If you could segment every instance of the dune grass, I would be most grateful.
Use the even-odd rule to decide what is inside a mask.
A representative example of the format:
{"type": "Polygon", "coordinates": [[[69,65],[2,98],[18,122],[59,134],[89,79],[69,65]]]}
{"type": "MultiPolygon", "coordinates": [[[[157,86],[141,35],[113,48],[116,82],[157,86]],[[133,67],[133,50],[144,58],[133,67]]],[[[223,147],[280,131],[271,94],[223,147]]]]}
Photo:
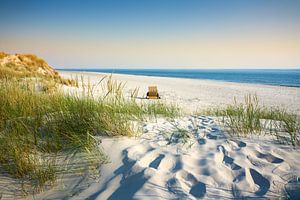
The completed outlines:
{"type": "Polygon", "coordinates": [[[64,78],[60,76],[58,72],[48,65],[46,61],[40,58],[35,55],[29,54],[16,54],[12,55],[4,53],[5,52],[0,52],[0,79],[9,79],[22,80],[25,78],[31,78],[40,79],[39,82],[44,82],[43,87],[44,90],[52,90],[58,86],[58,84],[77,86],[77,82],[74,80],[64,78]]]}
{"type": "MultiPolygon", "coordinates": [[[[105,91],[103,96],[97,98],[93,97],[93,92],[90,86],[85,89],[82,95],[69,95],[56,90],[50,93],[44,90],[40,90],[36,88],[36,81],[21,81],[9,78],[0,79],[0,167],[12,176],[18,178],[30,180],[36,187],[41,188],[47,183],[51,183],[55,181],[57,172],[56,163],[57,162],[56,155],[65,152],[82,152],[89,156],[94,156],[96,151],[97,157],[92,158],[94,164],[98,166],[105,161],[105,156],[98,145],[98,140],[94,137],[98,135],[117,136],[134,136],[135,132],[132,121],[139,121],[145,116],[152,116],[159,115],[172,117],[178,114],[178,108],[175,106],[169,106],[164,103],[159,101],[148,104],[140,104],[132,99],[127,99],[123,97],[123,84],[114,81],[109,77],[99,86],[105,91]]],[[[45,84],[42,81],[38,84],[45,84]]]]}
{"type": "Polygon", "coordinates": [[[294,146],[299,145],[300,129],[300,121],[299,117],[295,114],[289,113],[286,110],[277,108],[269,108],[262,106],[260,106],[259,101],[256,95],[252,95],[248,94],[250,95],[245,96],[245,102],[241,104],[234,103],[233,105],[230,105],[223,109],[213,109],[203,112],[208,115],[219,116],[223,116],[223,123],[230,129],[229,133],[240,136],[246,136],[250,134],[268,134],[275,135],[279,141],[292,144],[294,146]]]}

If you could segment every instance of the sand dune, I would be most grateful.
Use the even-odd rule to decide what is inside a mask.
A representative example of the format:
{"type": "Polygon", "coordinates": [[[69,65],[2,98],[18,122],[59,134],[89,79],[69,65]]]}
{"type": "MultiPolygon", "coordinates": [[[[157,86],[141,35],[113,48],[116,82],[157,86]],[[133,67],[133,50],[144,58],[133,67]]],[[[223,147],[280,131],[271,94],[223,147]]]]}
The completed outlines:
{"type": "Polygon", "coordinates": [[[163,119],[158,119],[144,124],[142,137],[135,139],[124,139],[102,138],[102,145],[111,157],[111,163],[102,166],[100,182],[92,185],[73,199],[81,199],[86,198],[95,199],[196,199],[200,198],[209,199],[218,199],[252,197],[280,198],[286,192],[285,187],[292,176],[300,172],[300,150],[291,148],[287,146],[274,144],[262,138],[256,139],[235,139],[227,137],[221,130],[215,118],[204,116],[190,116],[170,121],[163,119]],[[191,137],[185,143],[178,138],[170,141],[170,136],[180,128],[187,129],[191,137]]]}

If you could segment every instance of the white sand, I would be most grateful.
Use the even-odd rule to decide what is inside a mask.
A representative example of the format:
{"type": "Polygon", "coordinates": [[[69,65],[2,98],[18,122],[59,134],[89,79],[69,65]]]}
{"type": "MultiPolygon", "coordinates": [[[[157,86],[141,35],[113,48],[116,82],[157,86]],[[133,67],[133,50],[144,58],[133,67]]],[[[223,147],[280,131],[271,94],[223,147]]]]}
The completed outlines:
{"type": "Polygon", "coordinates": [[[284,189],[290,179],[300,175],[300,149],[294,149],[289,146],[281,145],[276,145],[266,138],[252,139],[241,139],[227,138],[215,122],[215,118],[204,116],[190,116],[170,121],[163,119],[158,119],[144,124],[143,135],[138,139],[116,138],[104,138],[102,141],[104,149],[110,157],[110,163],[102,166],[99,182],[94,184],[71,199],[193,199],[203,198],[208,199],[220,199],[246,197],[263,197],[277,199],[284,194],[284,189]],[[186,144],[182,141],[168,140],[172,133],[176,132],[177,128],[182,128],[189,131],[191,137],[186,144]]]}
{"type": "MultiPolygon", "coordinates": [[[[206,116],[194,116],[190,114],[173,120],[161,118],[151,120],[142,124],[142,135],[138,138],[100,138],[102,141],[101,145],[110,159],[110,163],[102,165],[100,172],[100,178],[88,185],[77,190],[73,187],[72,191],[60,190],[51,190],[46,193],[36,196],[37,199],[50,199],[67,197],[73,199],[123,199],[197,199],[201,198],[208,199],[227,199],[249,197],[273,199],[277,199],[289,192],[293,191],[292,184],[287,183],[295,177],[300,176],[300,149],[285,145],[275,144],[273,139],[265,136],[249,138],[232,138],[225,134],[217,122],[217,118],[206,116]],[[189,138],[185,141],[176,137],[180,130],[187,131],[189,138]]],[[[145,95],[148,85],[157,85],[162,98],[168,101],[177,103],[186,110],[193,111],[214,106],[223,106],[231,103],[234,96],[241,102],[245,94],[256,93],[264,105],[284,107],[299,114],[300,88],[295,88],[245,84],[199,80],[122,75],[114,75],[115,79],[126,82],[126,88],[127,92],[136,86],[140,86],[140,97],[145,95]]],[[[89,73],[81,73],[94,84],[100,80],[103,74],[89,73]]],[[[80,73],[60,72],[65,77],[80,75],[80,73]]],[[[297,186],[299,192],[299,181],[297,186]]]]}
{"type": "MultiPolygon", "coordinates": [[[[126,90],[129,94],[132,89],[139,87],[139,97],[144,97],[148,89],[148,85],[157,85],[160,94],[162,98],[170,102],[173,102],[183,107],[187,110],[192,111],[201,110],[213,107],[223,107],[234,102],[234,96],[238,102],[244,102],[244,96],[248,94],[256,94],[263,105],[271,107],[280,107],[296,113],[300,115],[300,87],[287,87],[253,84],[235,83],[223,82],[219,81],[201,80],[190,79],[172,78],[161,77],[139,76],[129,75],[113,74],[113,78],[126,83],[125,92],[126,90]]],[[[85,80],[90,80],[90,82],[94,84],[101,80],[102,77],[110,74],[86,72],[66,72],[62,71],[59,73],[65,77],[79,77],[84,74],[85,80]]]]}
{"type": "MultiPolygon", "coordinates": [[[[99,183],[95,183],[77,195],[74,199],[194,199],[202,198],[209,199],[218,199],[250,197],[264,197],[272,199],[277,199],[289,192],[291,187],[289,181],[300,175],[300,149],[285,145],[275,144],[273,138],[263,136],[254,138],[243,139],[229,138],[221,129],[216,122],[216,118],[205,116],[190,116],[171,121],[166,119],[159,119],[143,124],[143,135],[137,139],[117,138],[103,138],[102,143],[104,149],[111,159],[111,163],[102,166],[99,183]],[[172,133],[178,132],[178,128],[188,131],[190,138],[185,142],[171,137],[172,133]]],[[[113,79],[126,82],[126,90],[129,94],[131,89],[138,86],[140,90],[140,97],[144,96],[149,85],[157,85],[162,98],[170,102],[174,102],[189,111],[205,109],[215,106],[224,106],[233,102],[233,96],[239,102],[243,102],[245,94],[256,94],[265,106],[285,108],[296,113],[300,114],[300,88],[220,82],[216,81],[123,75],[116,74],[113,79]]],[[[106,74],[88,73],[81,73],[93,84],[106,74]]],[[[67,77],[79,75],[76,73],[62,72],[63,76],[67,77]]]]}

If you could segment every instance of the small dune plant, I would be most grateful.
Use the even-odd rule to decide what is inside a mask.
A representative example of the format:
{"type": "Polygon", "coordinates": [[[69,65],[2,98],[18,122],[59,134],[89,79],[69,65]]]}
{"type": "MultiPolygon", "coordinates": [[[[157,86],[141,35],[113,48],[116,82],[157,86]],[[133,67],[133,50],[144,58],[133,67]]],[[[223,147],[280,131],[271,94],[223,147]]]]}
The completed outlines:
{"type": "Polygon", "coordinates": [[[295,146],[300,144],[299,142],[300,132],[300,120],[298,115],[290,113],[283,109],[275,108],[268,108],[259,104],[258,96],[249,94],[245,96],[245,100],[244,103],[239,104],[235,102],[233,105],[230,105],[225,108],[217,108],[209,110],[204,112],[206,114],[218,116],[222,116],[222,121],[225,126],[229,128],[229,134],[240,136],[246,136],[252,134],[269,134],[273,135],[280,141],[285,143],[289,143],[295,146]]]}

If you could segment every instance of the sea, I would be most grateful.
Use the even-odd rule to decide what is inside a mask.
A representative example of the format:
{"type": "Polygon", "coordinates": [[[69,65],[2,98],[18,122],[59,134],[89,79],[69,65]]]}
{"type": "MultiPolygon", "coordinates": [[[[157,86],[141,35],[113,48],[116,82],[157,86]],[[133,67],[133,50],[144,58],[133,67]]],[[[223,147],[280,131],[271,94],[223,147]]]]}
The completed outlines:
{"type": "Polygon", "coordinates": [[[124,69],[112,68],[82,69],[84,68],[76,69],[68,69],[60,68],[59,70],[69,71],[92,72],[114,73],[119,74],[140,75],[147,76],[170,77],[179,78],[198,79],[213,80],[231,82],[257,84],[274,85],[279,86],[300,87],[300,69],[124,69]]]}

